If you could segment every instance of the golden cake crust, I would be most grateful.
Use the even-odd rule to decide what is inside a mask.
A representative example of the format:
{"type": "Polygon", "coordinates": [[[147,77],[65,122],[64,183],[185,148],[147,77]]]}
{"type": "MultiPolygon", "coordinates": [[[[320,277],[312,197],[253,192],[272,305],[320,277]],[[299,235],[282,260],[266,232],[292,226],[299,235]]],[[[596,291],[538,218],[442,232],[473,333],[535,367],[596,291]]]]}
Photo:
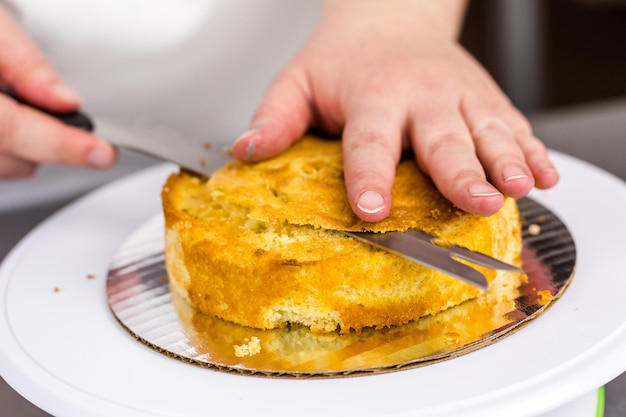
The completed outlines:
{"type": "MultiPolygon", "coordinates": [[[[233,162],[217,170],[209,179],[193,176],[183,172],[170,176],[163,188],[162,197],[166,226],[166,264],[172,289],[180,294],[197,310],[243,325],[264,329],[300,324],[319,332],[399,325],[429,314],[434,314],[478,295],[480,290],[458,280],[352,238],[342,232],[368,230],[380,232],[417,228],[434,234],[447,241],[474,249],[511,263],[519,263],[521,240],[519,214],[514,200],[506,199],[504,208],[493,216],[483,217],[464,212],[451,205],[419,170],[412,159],[404,160],[398,165],[390,217],[378,223],[362,222],[351,210],[345,193],[340,142],[305,137],[283,154],[270,160],[252,164],[233,162]]],[[[481,268],[490,282],[508,274],[481,268]]]]}

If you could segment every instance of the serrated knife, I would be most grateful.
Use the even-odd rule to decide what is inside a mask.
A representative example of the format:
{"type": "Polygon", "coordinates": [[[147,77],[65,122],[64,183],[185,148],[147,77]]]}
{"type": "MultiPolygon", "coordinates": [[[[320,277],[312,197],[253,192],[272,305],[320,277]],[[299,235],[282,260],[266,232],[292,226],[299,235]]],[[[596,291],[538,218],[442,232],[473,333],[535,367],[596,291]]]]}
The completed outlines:
{"type": "MultiPolygon", "coordinates": [[[[121,125],[104,120],[94,120],[83,112],[56,113],[36,108],[69,125],[93,132],[103,139],[114,145],[134,150],[168,161],[174,162],[183,168],[205,176],[210,176],[213,171],[233,159],[229,153],[206,146],[186,138],[174,131],[153,124],[139,123],[121,125]]],[[[408,259],[447,274],[483,289],[488,288],[488,282],[483,274],[474,268],[458,261],[454,258],[463,259],[475,264],[494,269],[513,271],[524,273],[522,269],[481,253],[455,245],[437,245],[439,238],[419,230],[411,229],[404,232],[387,232],[383,233],[363,232],[347,232],[347,234],[359,240],[398,254],[408,259]]],[[[12,93],[0,87],[0,92],[10,96],[23,104],[30,105],[12,93]]]]}

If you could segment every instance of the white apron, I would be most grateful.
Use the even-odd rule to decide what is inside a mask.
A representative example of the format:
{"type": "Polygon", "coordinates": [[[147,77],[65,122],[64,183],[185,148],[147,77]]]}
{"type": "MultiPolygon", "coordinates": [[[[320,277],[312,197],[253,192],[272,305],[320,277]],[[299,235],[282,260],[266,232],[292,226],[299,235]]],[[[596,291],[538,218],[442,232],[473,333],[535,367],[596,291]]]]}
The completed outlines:
{"type": "MultiPolygon", "coordinates": [[[[0,4],[6,6],[35,40],[63,79],[84,98],[84,111],[98,117],[161,125],[202,141],[228,146],[244,131],[267,85],[303,44],[311,33],[319,17],[322,2],[317,0],[0,0],[0,4]]],[[[0,182],[0,199],[6,203],[11,194],[22,194],[28,199],[45,199],[40,194],[54,194],[55,190],[36,191],[30,190],[42,178],[37,178],[29,184],[21,180],[17,188],[9,182],[0,182]]],[[[56,180],[55,188],[63,182],[71,186],[78,180],[56,180]]],[[[111,173],[98,174],[90,173],[83,178],[109,176],[111,173]]],[[[57,195],[67,194],[67,190],[61,190],[57,195]]],[[[52,171],[67,171],[56,167],[52,171]]]]}

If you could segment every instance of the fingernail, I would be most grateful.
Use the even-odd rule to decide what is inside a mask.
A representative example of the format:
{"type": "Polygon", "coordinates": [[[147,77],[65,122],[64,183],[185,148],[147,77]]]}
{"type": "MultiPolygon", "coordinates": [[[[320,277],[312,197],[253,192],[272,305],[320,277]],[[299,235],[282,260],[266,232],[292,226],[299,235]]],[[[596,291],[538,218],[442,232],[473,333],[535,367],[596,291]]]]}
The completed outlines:
{"type": "MultiPolygon", "coordinates": [[[[235,141],[233,148],[239,143],[244,141],[254,136],[258,131],[258,129],[251,129],[244,133],[239,137],[235,141]]],[[[251,159],[254,155],[255,150],[255,146],[254,141],[250,140],[246,146],[246,154],[244,158],[246,160],[251,159]]]]}
{"type": "Polygon", "coordinates": [[[476,197],[488,197],[500,195],[500,192],[494,188],[487,185],[481,184],[474,184],[469,188],[469,192],[471,196],[476,197]]]}
{"type": "Polygon", "coordinates": [[[509,167],[505,168],[503,173],[504,181],[507,182],[513,181],[521,179],[527,179],[529,178],[527,174],[519,168],[517,167],[509,167]]]}
{"type": "Polygon", "coordinates": [[[368,214],[372,214],[377,213],[384,209],[385,205],[383,197],[378,193],[374,191],[364,191],[360,196],[357,202],[357,207],[363,212],[368,214]]]}
{"type": "Polygon", "coordinates": [[[59,98],[66,102],[74,104],[80,104],[81,100],[80,96],[77,92],[66,85],[61,83],[57,83],[51,87],[54,95],[59,98]]]}
{"type": "Polygon", "coordinates": [[[96,148],[91,151],[88,156],[88,161],[91,166],[98,168],[107,167],[113,164],[115,157],[114,151],[109,147],[104,145],[96,148]]]}

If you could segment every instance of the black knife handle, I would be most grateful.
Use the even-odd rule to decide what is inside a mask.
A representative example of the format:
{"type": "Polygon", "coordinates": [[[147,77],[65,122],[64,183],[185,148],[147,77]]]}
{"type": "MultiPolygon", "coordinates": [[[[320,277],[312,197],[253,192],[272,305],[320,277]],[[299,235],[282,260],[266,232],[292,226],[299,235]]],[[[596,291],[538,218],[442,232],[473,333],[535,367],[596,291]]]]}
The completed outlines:
{"type": "Polygon", "coordinates": [[[67,125],[82,129],[91,132],[94,130],[94,125],[91,119],[88,115],[81,111],[63,112],[56,112],[47,110],[28,102],[9,89],[0,86],[0,93],[10,97],[22,105],[26,105],[39,111],[49,115],[67,125]]]}

